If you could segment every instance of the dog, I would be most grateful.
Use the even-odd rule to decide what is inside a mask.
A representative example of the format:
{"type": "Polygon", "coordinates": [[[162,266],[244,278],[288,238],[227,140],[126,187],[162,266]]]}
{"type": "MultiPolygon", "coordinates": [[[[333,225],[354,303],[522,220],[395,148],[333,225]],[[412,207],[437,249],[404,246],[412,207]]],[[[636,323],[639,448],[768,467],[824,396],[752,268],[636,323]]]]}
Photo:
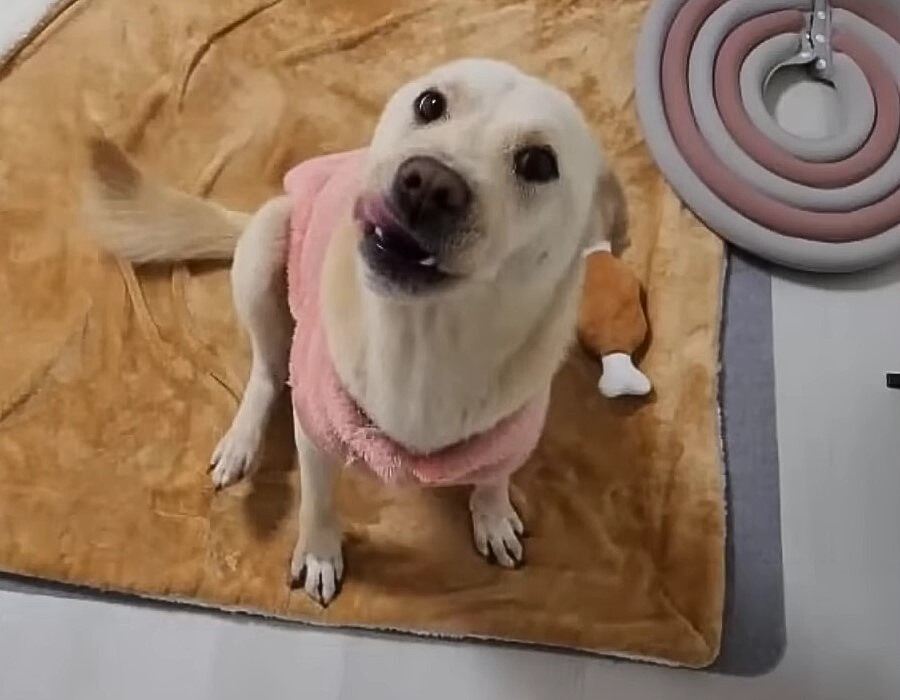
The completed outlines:
{"type": "Polygon", "coordinates": [[[523,561],[522,523],[509,498],[509,476],[528,458],[542,430],[551,382],[573,341],[584,268],[582,252],[606,240],[619,250],[625,243],[626,218],[623,192],[579,109],[567,94],[503,62],[465,58],[445,65],[401,87],[387,102],[367,149],[322,157],[300,165],[285,178],[286,194],[274,197],[251,216],[176,191],[150,179],[109,139],[93,137],[85,203],[92,230],[103,248],[135,264],[232,258],[233,307],[253,349],[250,376],[233,422],[213,452],[211,478],[217,489],[237,482],[252,470],[269,416],[286,383],[290,382],[301,484],[300,532],[291,563],[291,579],[322,606],[333,601],[343,577],[342,532],[334,496],[341,462],[366,463],[385,478],[429,485],[469,483],[472,531],[477,551],[507,568],[523,561]]]}

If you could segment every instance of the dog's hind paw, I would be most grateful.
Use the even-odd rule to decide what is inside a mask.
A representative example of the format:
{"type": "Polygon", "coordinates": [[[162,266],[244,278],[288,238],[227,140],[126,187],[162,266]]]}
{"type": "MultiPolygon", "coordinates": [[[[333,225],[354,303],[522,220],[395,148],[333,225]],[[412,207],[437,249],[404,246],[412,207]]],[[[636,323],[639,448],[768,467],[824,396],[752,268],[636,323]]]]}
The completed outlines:
{"type": "Polygon", "coordinates": [[[224,488],[239,481],[252,471],[261,442],[261,437],[258,432],[238,430],[232,427],[219,442],[211,459],[211,478],[216,489],[224,488]]]}

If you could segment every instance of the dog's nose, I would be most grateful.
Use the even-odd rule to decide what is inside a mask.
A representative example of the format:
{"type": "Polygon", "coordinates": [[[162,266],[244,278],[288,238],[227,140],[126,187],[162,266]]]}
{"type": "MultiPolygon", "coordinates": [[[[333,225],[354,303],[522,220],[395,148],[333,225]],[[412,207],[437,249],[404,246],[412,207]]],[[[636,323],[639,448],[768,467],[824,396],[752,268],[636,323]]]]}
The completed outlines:
{"type": "Polygon", "coordinates": [[[432,234],[448,233],[467,213],[471,199],[471,191],[465,180],[457,172],[433,157],[417,156],[407,160],[398,168],[393,185],[392,194],[395,204],[411,227],[429,229],[432,234]]]}

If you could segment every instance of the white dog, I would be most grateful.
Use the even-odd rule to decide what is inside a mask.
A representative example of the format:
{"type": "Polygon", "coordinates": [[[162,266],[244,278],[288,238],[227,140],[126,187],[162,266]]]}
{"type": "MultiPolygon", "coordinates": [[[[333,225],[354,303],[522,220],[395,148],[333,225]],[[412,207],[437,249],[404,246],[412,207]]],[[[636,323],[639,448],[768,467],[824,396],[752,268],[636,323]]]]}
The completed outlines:
{"type": "Polygon", "coordinates": [[[288,194],[268,201],[250,218],[148,181],[109,140],[92,141],[92,172],[87,201],[94,231],[106,249],[136,263],[234,257],[232,277],[235,309],[252,342],[252,370],[240,407],[213,456],[212,479],[218,488],[239,481],[253,466],[268,417],[291,372],[301,484],[300,532],[291,567],[293,579],[322,605],[332,601],[343,574],[342,535],[334,494],[339,461],[374,462],[384,447],[389,465],[375,471],[425,484],[473,483],[470,505],[476,547],[505,567],[522,559],[522,524],[509,499],[509,474],[528,457],[542,426],[550,384],[572,341],[583,273],[582,252],[600,242],[625,235],[622,194],[578,109],[566,94],[504,63],[472,59],[450,63],[400,88],[387,103],[368,150],[311,161],[286,178],[288,194]],[[444,454],[455,466],[453,475],[441,475],[444,454]],[[310,250],[326,228],[322,256],[310,250]],[[483,448],[492,453],[491,464],[476,464],[483,448]],[[342,420],[361,421],[344,431],[342,420]],[[369,438],[381,441],[368,452],[369,438]]]}

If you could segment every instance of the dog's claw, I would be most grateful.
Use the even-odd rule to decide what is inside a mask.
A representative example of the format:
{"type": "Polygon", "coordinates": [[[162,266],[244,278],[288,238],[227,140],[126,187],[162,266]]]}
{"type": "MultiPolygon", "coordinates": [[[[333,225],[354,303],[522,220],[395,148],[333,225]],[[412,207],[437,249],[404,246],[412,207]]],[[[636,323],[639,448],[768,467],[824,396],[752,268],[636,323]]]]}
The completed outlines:
{"type": "Polygon", "coordinates": [[[302,577],[303,569],[301,569],[300,576],[295,575],[293,568],[293,557],[287,567],[287,582],[288,586],[292,591],[302,586],[302,577]]]}

